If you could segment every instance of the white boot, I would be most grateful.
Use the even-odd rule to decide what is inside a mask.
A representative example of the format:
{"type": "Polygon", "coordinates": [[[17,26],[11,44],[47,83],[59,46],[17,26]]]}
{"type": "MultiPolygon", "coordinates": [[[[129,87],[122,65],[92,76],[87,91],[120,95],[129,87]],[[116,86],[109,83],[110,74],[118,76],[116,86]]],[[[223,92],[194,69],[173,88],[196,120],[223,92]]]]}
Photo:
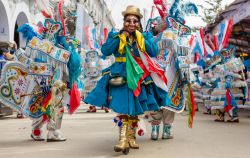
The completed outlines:
{"type": "Polygon", "coordinates": [[[152,125],[151,138],[151,140],[158,140],[159,135],[160,125],[152,125]]]}
{"type": "Polygon", "coordinates": [[[165,124],[163,128],[162,140],[163,139],[173,139],[173,136],[171,131],[172,125],[168,124],[165,124]]]}
{"type": "Polygon", "coordinates": [[[42,137],[42,133],[41,129],[33,129],[31,134],[31,138],[36,141],[44,141],[45,140],[43,136],[42,137]]]}
{"type": "Polygon", "coordinates": [[[47,138],[47,142],[53,142],[62,141],[66,141],[66,138],[64,138],[60,131],[61,130],[56,130],[54,131],[48,131],[47,138]]]}

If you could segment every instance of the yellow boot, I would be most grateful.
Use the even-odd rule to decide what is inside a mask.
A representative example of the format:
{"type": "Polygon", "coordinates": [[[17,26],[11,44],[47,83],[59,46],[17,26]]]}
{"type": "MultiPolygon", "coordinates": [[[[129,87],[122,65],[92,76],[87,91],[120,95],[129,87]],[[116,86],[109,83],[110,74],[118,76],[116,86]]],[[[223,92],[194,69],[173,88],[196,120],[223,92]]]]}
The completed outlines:
{"type": "Polygon", "coordinates": [[[138,119],[136,118],[134,118],[130,117],[129,120],[129,124],[128,131],[129,129],[128,134],[128,141],[130,148],[135,149],[139,149],[139,146],[136,142],[136,132],[138,119]],[[133,125],[134,124],[136,125],[133,125]]]}
{"type": "Polygon", "coordinates": [[[126,119],[123,120],[123,124],[120,128],[120,133],[119,133],[120,135],[119,142],[118,144],[114,146],[114,151],[117,152],[121,152],[121,151],[125,154],[127,154],[129,151],[128,136],[128,120],[126,119]]]}

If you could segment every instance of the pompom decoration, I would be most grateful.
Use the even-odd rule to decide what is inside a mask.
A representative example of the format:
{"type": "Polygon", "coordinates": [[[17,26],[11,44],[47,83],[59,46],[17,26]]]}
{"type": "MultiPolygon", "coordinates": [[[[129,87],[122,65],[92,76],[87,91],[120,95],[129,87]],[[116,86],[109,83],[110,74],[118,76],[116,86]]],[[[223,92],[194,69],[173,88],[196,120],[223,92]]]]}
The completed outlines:
{"type": "Polygon", "coordinates": [[[113,119],[114,123],[117,123],[118,121],[118,119],[116,117],[113,119]]]}
{"type": "Polygon", "coordinates": [[[114,120],[113,118],[114,123],[116,123],[118,127],[121,127],[123,124],[122,119],[121,121],[119,117],[114,117],[114,120]]]}
{"type": "Polygon", "coordinates": [[[138,135],[141,136],[145,135],[144,134],[144,131],[141,129],[138,130],[138,135]]]}
{"type": "Polygon", "coordinates": [[[40,129],[35,129],[33,132],[34,135],[36,136],[40,136],[41,134],[41,133],[40,129]]]}
{"type": "Polygon", "coordinates": [[[131,126],[133,127],[131,128],[135,128],[139,126],[138,125],[137,122],[133,122],[131,126]]]}
{"type": "Polygon", "coordinates": [[[123,124],[123,122],[122,121],[118,121],[117,125],[119,126],[117,127],[121,127],[123,124]]]}

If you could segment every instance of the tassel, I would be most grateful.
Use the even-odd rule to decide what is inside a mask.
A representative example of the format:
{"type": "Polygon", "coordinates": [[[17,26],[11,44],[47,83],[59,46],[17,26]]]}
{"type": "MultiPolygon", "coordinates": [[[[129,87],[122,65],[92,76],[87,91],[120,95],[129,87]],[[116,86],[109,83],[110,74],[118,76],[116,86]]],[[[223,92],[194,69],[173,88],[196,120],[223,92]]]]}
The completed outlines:
{"type": "Polygon", "coordinates": [[[196,110],[196,106],[194,98],[193,91],[192,91],[190,83],[188,83],[188,97],[187,95],[188,107],[189,111],[188,126],[190,128],[192,128],[193,124],[193,120],[195,115],[196,110]]]}

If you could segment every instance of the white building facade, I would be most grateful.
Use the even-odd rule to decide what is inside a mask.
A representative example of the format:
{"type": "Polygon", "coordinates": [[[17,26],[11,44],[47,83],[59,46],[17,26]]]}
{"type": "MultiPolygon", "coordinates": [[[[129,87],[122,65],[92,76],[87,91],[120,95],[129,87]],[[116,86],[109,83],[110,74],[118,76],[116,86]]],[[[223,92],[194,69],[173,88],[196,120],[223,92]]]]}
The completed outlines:
{"type": "MultiPolygon", "coordinates": [[[[105,28],[109,30],[109,31],[113,28],[115,28],[115,23],[111,15],[111,13],[107,6],[106,2],[103,0],[78,0],[79,4],[84,8],[83,15],[83,21],[82,21],[84,26],[88,26],[90,30],[90,31],[94,29],[96,30],[96,36],[97,40],[101,40],[103,35],[103,29],[105,28]]],[[[86,33],[85,31],[87,30],[84,30],[82,34],[83,38],[83,47],[87,49],[89,49],[87,45],[86,33]]],[[[80,18],[82,17],[77,17],[80,18]]]]}
{"type": "Polygon", "coordinates": [[[93,19],[93,22],[97,27],[102,24],[109,29],[112,29],[110,28],[115,27],[115,24],[113,19],[111,15],[111,13],[107,6],[105,1],[103,0],[80,0],[80,3],[83,4],[91,18],[93,19]]]}
{"type": "MultiPolygon", "coordinates": [[[[16,42],[18,47],[25,47],[25,40],[22,39],[22,36],[17,33],[16,30],[18,27],[25,23],[29,23],[41,26],[43,24],[44,18],[35,6],[35,0],[0,0],[0,42],[16,42]]],[[[98,39],[101,35],[103,28],[107,28],[109,30],[116,26],[112,18],[109,10],[104,0],[74,0],[75,2],[80,4],[83,8],[83,13],[78,18],[82,19],[81,25],[82,37],[84,38],[84,29],[83,29],[85,25],[91,28],[96,28],[97,34],[98,39]]],[[[84,43],[87,40],[83,40],[84,43]]]]}
{"type": "Polygon", "coordinates": [[[23,37],[18,35],[20,34],[16,32],[16,29],[21,25],[25,23],[29,23],[38,24],[42,22],[43,18],[41,14],[36,13],[34,6],[34,0],[0,0],[0,42],[10,42],[14,43],[15,42],[17,43],[18,47],[24,47],[25,45],[25,41],[21,39],[23,37]]]}

